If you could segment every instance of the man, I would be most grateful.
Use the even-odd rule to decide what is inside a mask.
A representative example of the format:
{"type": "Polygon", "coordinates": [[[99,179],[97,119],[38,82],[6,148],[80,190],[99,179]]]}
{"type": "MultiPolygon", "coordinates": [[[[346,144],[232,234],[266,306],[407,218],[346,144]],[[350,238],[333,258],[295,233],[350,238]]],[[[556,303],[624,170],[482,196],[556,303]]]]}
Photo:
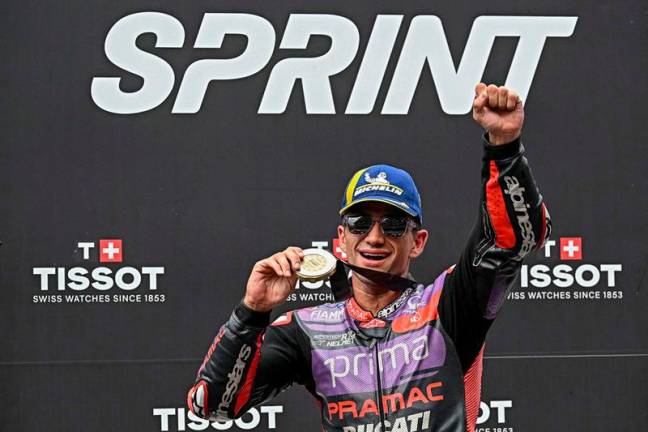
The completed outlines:
{"type": "Polygon", "coordinates": [[[352,297],[346,301],[288,312],[269,326],[270,310],[282,304],[294,288],[303,253],[294,246],[254,264],[243,300],[215,338],[188,396],[189,407],[198,416],[215,419],[228,419],[243,415],[252,406],[264,402],[295,382],[305,385],[320,403],[324,431],[358,432],[473,431],[479,409],[483,347],[486,334],[520,268],[523,257],[542,246],[550,231],[549,217],[519,144],[524,115],[521,99],[507,88],[477,84],[472,116],[485,129],[481,200],[478,221],[457,264],[441,274],[431,286],[409,281],[409,263],[423,252],[429,235],[422,227],[421,201],[412,178],[406,172],[384,164],[357,171],[344,192],[338,237],[352,267],[352,297]]]}

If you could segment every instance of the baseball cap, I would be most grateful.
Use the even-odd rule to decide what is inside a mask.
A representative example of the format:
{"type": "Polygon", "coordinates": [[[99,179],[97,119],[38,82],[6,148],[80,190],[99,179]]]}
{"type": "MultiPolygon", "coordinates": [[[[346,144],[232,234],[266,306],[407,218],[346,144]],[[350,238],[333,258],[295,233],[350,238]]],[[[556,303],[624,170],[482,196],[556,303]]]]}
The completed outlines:
{"type": "Polygon", "coordinates": [[[421,199],[413,179],[410,174],[403,170],[389,165],[381,164],[361,169],[354,174],[348,183],[342,198],[340,215],[344,214],[353,206],[361,202],[374,201],[386,203],[395,207],[418,219],[419,223],[422,223],[421,199]]]}

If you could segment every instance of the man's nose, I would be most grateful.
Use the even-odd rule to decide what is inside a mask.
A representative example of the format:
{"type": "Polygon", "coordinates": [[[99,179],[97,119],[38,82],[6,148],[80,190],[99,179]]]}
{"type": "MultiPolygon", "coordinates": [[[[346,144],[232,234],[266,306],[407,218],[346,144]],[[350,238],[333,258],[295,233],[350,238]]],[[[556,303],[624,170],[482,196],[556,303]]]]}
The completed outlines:
{"type": "Polygon", "coordinates": [[[379,222],[374,221],[372,227],[365,237],[365,242],[372,244],[384,244],[384,235],[381,227],[379,222]]]}

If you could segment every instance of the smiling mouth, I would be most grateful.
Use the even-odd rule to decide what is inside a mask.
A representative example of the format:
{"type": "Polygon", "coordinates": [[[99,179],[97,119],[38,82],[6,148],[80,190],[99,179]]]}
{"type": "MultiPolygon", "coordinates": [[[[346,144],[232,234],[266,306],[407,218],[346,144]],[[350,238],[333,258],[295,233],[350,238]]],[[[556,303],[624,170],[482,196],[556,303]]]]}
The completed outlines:
{"type": "Polygon", "coordinates": [[[378,261],[385,259],[390,254],[388,253],[372,253],[360,252],[360,255],[367,260],[378,261]]]}

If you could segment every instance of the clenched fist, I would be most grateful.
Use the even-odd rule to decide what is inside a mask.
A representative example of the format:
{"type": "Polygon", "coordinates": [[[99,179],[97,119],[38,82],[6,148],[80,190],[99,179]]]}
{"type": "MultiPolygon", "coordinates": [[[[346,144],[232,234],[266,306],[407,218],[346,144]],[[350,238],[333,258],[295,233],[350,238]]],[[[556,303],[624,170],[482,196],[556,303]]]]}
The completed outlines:
{"type": "Polygon", "coordinates": [[[304,256],[302,249],[295,247],[288,247],[288,248],[256,263],[253,268],[247,283],[246,292],[244,299],[244,304],[251,309],[261,312],[265,312],[285,302],[289,294],[294,290],[297,278],[296,272],[299,270],[304,256]]]}
{"type": "Polygon", "coordinates": [[[503,86],[498,87],[492,84],[487,86],[483,83],[478,83],[475,89],[476,95],[473,104],[473,119],[488,132],[490,143],[494,145],[504,144],[512,141],[520,136],[524,119],[524,113],[523,104],[518,95],[513,91],[503,86]]]}

